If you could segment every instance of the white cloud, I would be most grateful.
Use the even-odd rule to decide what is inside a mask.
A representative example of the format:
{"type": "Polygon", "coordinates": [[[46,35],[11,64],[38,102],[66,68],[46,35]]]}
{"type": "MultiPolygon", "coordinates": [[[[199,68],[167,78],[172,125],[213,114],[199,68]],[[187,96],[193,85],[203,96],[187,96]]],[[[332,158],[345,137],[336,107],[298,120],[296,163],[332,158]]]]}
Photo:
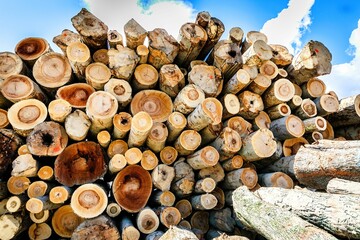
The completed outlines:
{"type": "Polygon", "coordinates": [[[292,54],[293,54],[299,51],[302,43],[301,38],[303,34],[307,29],[311,23],[310,10],[316,0],[290,0],[287,7],[280,12],[277,17],[269,20],[265,23],[260,31],[266,34],[268,38],[269,43],[281,44],[287,47],[292,54]]]}
{"type": "Polygon", "coordinates": [[[328,90],[334,90],[340,98],[348,97],[353,95],[360,94],[360,18],[358,21],[358,27],[352,31],[352,33],[349,39],[349,42],[353,50],[352,54],[354,57],[350,62],[336,65],[333,66],[331,74],[320,77],[326,84],[328,90]]]}
{"type": "Polygon", "coordinates": [[[83,0],[89,6],[89,10],[106,24],[107,24],[110,30],[116,30],[121,33],[124,38],[123,27],[127,21],[133,18],[148,31],[150,31],[156,28],[163,28],[176,39],[178,36],[180,27],[187,22],[194,22],[195,18],[195,11],[192,6],[183,2],[176,1],[160,1],[153,4],[146,9],[143,8],[137,4],[137,1],[133,0],[128,1],[122,0],[83,0]]]}

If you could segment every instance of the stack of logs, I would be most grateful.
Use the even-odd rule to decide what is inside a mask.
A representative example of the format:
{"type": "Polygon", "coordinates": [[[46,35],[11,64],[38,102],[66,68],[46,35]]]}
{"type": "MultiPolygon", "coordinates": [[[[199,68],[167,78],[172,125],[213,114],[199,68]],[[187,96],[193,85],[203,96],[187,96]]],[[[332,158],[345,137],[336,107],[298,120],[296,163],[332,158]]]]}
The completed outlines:
{"type": "MultiPolygon", "coordinates": [[[[124,25],[125,39],[115,30],[110,30],[99,18],[83,8],[71,21],[77,32],[66,29],[52,40],[64,53],[55,53],[45,39],[36,37],[25,38],[15,46],[15,53],[0,52],[0,174],[0,239],[22,238],[39,239],[69,238],[74,239],[177,239],[170,233],[163,234],[168,229],[183,234],[176,226],[191,230],[197,238],[226,238],[221,233],[244,236],[243,239],[254,239],[257,235],[244,227],[252,228],[267,238],[282,239],[267,233],[266,226],[270,220],[298,225],[303,238],[291,235],[290,239],[305,239],[323,234],[327,240],[332,237],[308,222],[287,218],[287,210],[277,212],[267,205],[263,207],[265,201],[291,209],[304,218],[338,236],[360,238],[359,227],[351,228],[356,220],[320,222],[306,211],[316,196],[314,192],[293,189],[295,185],[305,186],[311,189],[325,190],[330,180],[336,177],[360,182],[359,143],[344,140],[359,138],[360,110],[360,95],[339,101],[334,91],[327,92],[324,82],[317,77],[330,73],[332,56],[327,48],[319,41],[310,41],[294,58],[283,45],[267,44],[267,37],[259,31],[248,32],[245,37],[240,27],[230,29],[227,40],[220,40],[225,30],[223,23],[206,12],[200,12],[194,23],[187,23],[182,26],[177,40],[160,27],[148,32],[133,18],[124,25]],[[293,197],[285,201],[286,190],[293,197]],[[262,201],[249,191],[255,191],[262,201]],[[143,44],[147,37],[148,45],[143,44]]],[[[337,207],[350,205],[355,208],[347,214],[359,219],[359,209],[354,200],[343,197],[337,207]]],[[[274,231],[282,233],[288,229],[269,225],[274,231]]],[[[333,207],[330,200],[317,207],[333,207]]],[[[332,186],[336,189],[345,184],[340,181],[332,186]]]]}

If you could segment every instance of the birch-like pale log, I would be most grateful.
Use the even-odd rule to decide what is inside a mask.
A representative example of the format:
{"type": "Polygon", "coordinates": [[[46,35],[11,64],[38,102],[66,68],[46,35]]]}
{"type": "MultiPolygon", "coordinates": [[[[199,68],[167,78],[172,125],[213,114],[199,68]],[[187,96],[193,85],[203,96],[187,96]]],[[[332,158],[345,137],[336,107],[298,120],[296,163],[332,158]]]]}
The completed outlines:
{"type": "Polygon", "coordinates": [[[108,42],[108,48],[116,48],[116,45],[122,45],[123,47],[123,36],[116,30],[111,30],[109,31],[108,32],[107,40],[108,42]]]}
{"type": "Polygon", "coordinates": [[[225,127],[220,134],[220,135],[209,145],[214,147],[219,153],[219,160],[222,161],[228,159],[232,157],[241,149],[242,145],[242,143],[241,138],[238,132],[234,130],[229,127],[225,127]]]}
{"type": "Polygon", "coordinates": [[[84,220],[84,219],[75,214],[72,209],[70,205],[63,205],[63,206],[57,209],[53,215],[51,220],[53,231],[54,229],[55,233],[62,237],[67,238],[71,238],[72,235],[75,230],[84,220]]]}
{"type": "Polygon", "coordinates": [[[240,108],[239,115],[246,119],[252,120],[253,119],[262,111],[264,110],[264,104],[263,100],[260,95],[247,90],[242,92],[238,95],[238,96],[240,104],[240,108]]]}
{"type": "Polygon", "coordinates": [[[106,64],[104,65],[108,65],[109,64],[108,49],[98,49],[100,50],[97,50],[93,53],[92,57],[94,62],[101,63],[106,64]]]}
{"type": "Polygon", "coordinates": [[[273,106],[267,109],[266,111],[270,119],[273,120],[283,117],[289,116],[291,114],[291,110],[289,106],[285,103],[280,103],[280,104],[273,106]]]}
{"type": "Polygon", "coordinates": [[[144,144],[148,136],[153,125],[153,121],[150,115],[146,112],[141,111],[139,112],[133,116],[131,123],[130,132],[129,131],[128,143],[129,147],[133,147],[140,146],[144,144]]]}
{"type": "Polygon", "coordinates": [[[140,58],[139,64],[146,64],[148,60],[149,50],[147,46],[143,45],[139,45],[138,47],[137,45],[136,52],[137,54],[140,58]]]}
{"type": "Polygon", "coordinates": [[[269,88],[272,82],[270,78],[266,75],[262,73],[259,73],[247,87],[247,91],[248,90],[254,93],[261,95],[269,88]]]}
{"type": "Polygon", "coordinates": [[[66,51],[66,55],[70,63],[72,69],[77,78],[81,81],[84,81],[85,77],[85,71],[87,66],[92,62],[90,50],[87,45],[81,42],[75,41],[77,42],[73,42],[68,45],[66,51]]]}
{"type": "Polygon", "coordinates": [[[113,134],[113,138],[118,139],[122,139],[126,137],[131,128],[132,118],[131,114],[130,114],[126,112],[121,112],[119,113],[114,115],[113,120],[113,127],[114,125],[113,134]]]}
{"type": "MultiPolygon", "coordinates": [[[[243,64],[245,64],[251,66],[259,66],[261,65],[263,61],[269,60],[271,59],[273,55],[271,47],[264,41],[262,40],[256,40],[244,53],[243,51],[242,60],[243,64]]],[[[245,49],[244,46],[243,49],[245,49]]]]}
{"type": "Polygon", "coordinates": [[[250,189],[251,189],[255,187],[258,181],[258,176],[255,170],[247,167],[245,168],[241,168],[227,173],[222,184],[222,188],[225,189],[229,190],[233,190],[241,186],[246,186],[250,189]]]}
{"type": "Polygon", "coordinates": [[[189,155],[193,153],[200,146],[201,142],[201,136],[197,131],[193,130],[184,130],[175,141],[173,145],[179,154],[180,155],[189,155]]]}
{"type": "Polygon", "coordinates": [[[30,76],[30,71],[22,60],[18,55],[11,52],[0,52],[0,67],[1,65],[0,72],[0,79],[4,80],[10,76],[13,75],[22,74],[20,75],[30,76]]]}
{"type": "Polygon", "coordinates": [[[150,149],[156,153],[160,152],[165,146],[166,141],[168,136],[168,130],[165,124],[163,123],[157,122],[153,124],[153,125],[146,140],[146,144],[150,149]]]}
{"type": "Polygon", "coordinates": [[[267,89],[263,95],[263,99],[265,107],[266,108],[291,100],[295,94],[295,88],[293,84],[287,79],[283,78],[281,78],[272,83],[270,87],[267,89]]]}
{"type": "Polygon", "coordinates": [[[48,106],[48,111],[50,119],[57,122],[63,123],[67,117],[72,111],[72,109],[71,105],[68,101],[61,99],[56,99],[52,101],[51,101],[48,106]]]}
{"type": "Polygon", "coordinates": [[[270,129],[273,133],[275,138],[279,140],[283,140],[296,137],[301,137],[305,132],[305,128],[304,124],[300,118],[294,115],[288,115],[290,116],[283,117],[272,121],[270,127],[270,129]]]}
{"type": "Polygon", "coordinates": [[[352,96],[348,97],[347,97],[340,100],[339,104],[339,108],[337,112],[330,114],[327,118],[331,125],[336,128],[345,126],[359,124],[360,122],[360,94],[352,96]]]}
{"type": "Polygon", "coordinates": [[[105,91],[111,94],[117,99],[119,107],[122,110],[127,107],[127,105],[131,102],[132,98],[132,88],[128,81],[114,78],[111,78],[104,86],[104,91],[105,91]]]}
{"type": "Polygon", "coordinates": [[[248,31],[246,35],[243,43],[242,50],[243,53],[258,40],[261,40],[265,42],[266,43],[268,42],[268,38],[267,37],[264,33],[257,31],[248,31]]]}
{"type": "Polygon", "coordinates": [[[187,125],[187,121],[185,116],[182,113],[178,112],[172,112],[169,116],[166,122],[166,125],[169,131],[167,139],[167,142],[172,142],[178,138],[178,137],[186,126],[187,125]]]}
{"type": "Polygon", "coordinates": [[[305,98],[316,98],[321,96],[325,94],[326,88],[326,87],[325,83],[321,80],[317,78],[311,78],[309,81],[301,85],[302,91],[302,97],[305,98]]]}
{"type": "Polygon", "coordinates": [[[88,65],[85,70],[85,76],[86,82],[96,90],[104,90],[104,85],[109,81],[111,76],[111,72],[109,68],[104,64],[99,62],[95,62],[88,65]]]}
{"type": "Polygon", "coordinates": [[[339,100],[334,96],[327,94],[325,94],[315,99],[314,100],[317,110],[317,115],[320,116],[325,116],[338,111],[339,109],[339,100]]]}
{"type": "Polygon", "coordinates": [[[310,99],[308,98],[304,99],[303,99],[300,106],[299,107],[295,109],[294,114],[300,118],[305,120],[306,119],[315,117],[318,113],[316,104],[310,99]]]}
{"type": "Polygon", "coordinates": [[[90,130],[91,122],[88,116],[82,111],[77,109],[72,113],[71,113],[66,117],[64,127],[65,125],[65,130],[68,136],[73,140],[77,141],[81,141],[85,139],[89,130],[90,130]]]}
{"type": "Polygon", "coordinates": [[[137,55],[135,51],[127,47],[124,47],[120,45],[117,45],[117,48],[108,50],[109,62],[109,67],[113,76],[117,78],[122,79],[129,81],[131,78],[134,72],[135,68],[140,60],[139,56],[137,55]]]}
{"type": "Polygon", "coordinates": [[[269,60],[263,62],[259,69],[259,72],[264,75],[270,79],[274,79],[278,75],[279,71],[277,66],[273,61],[269,60]]]}
{"type": "Polygon", "coordinates": [[[73,42],[80,41],[80,35],[68,29],[64,29],[61,33],[53,38],[53,42],[61,49],[64,55],[66,55],[66,52],[67,46],[73,42]]]}
{"type": "Polygon", "coordinates": [[[360,197],[360,184],[359,182],[351,181],[339,178],[334,178],[330,180],[327,185],[326,190],[328,193],[337,194],[350,194],[359,195],[360,197]]]}
{"type": "Polygon", "coordinates": [[[137,47],[138,46],[143,44],[147,35],[147,31],[135,20],[132,17],[124,26],[124,31],[126,39],[126,45],[127,47],[133,49],[134,51],[137,47]]]}
{"type": "Polygon", "coordinates": [[[219,95],[221,93],[223,84],[223,80],[221,70],[214,66],[202,65],[195,65],[188,74],[188,80],[190,84],[194,84],[200,87],[204,92],[206,97],[215,97],[219,95]]]}
{"type": "Polygon", "coordinates": [[[173,98],[177,96],[180,91],[185,85],[185,79],[184,75],[177,65],[173,64],[165,64],[160,68],[159,75],[159,86],[160,90],[161,90],[173,98]]]}
{"type": "Polygon", "coordinates": [[[250,84],[251,80],[250,74],[245,70],[243,69],[239,69],[225,84],[223,89],[223,93],[230,93],[235,94],[239,93],[239,92],[250,84]]]}
{"type": "Polygon", "coordinates": [[[205,94],[203,90],[198,86],[194,84],[188,84],[180,91],[173,102],[174,110],[179,112],[183,114],[188,114],[192,112],[197,106],[203,102],[205,98],[205,94]]]}
{"type": "Polygon", "coordinates": [[[152,66],[152,65],[144,63],[146,64],[141,64],[139,65],[135,68],[134,77],[132,81],[132,85],[134,89],[134,90],[138,91],[146,89],[150,89],[155,88],[156,85],[158,81],[159,77],[158,71],[152,66]]]}
{"type": "Polygon", "coordinates": [[[207,146],[203,148],[188,156],[187,157],[187,162],[193,169],[197,170],[215,166],[218,163],[220,156],[218,152],[214,147],[210,146],[207,146]]]}

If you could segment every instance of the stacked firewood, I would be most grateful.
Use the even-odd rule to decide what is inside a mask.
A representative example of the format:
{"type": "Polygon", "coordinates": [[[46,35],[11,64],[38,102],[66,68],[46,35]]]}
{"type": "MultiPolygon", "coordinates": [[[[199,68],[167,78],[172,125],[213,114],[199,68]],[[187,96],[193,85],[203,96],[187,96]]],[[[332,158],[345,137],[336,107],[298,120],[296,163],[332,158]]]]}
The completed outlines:
{"type": "MultiPolygon", "coordinates": [[[[338,193],[360,194],[352,181],[360,182],[359,143],[343,140],[356,138],[346,125],[351,125],[351,129],[360,129],[360,95],[339,101],[334,91],[327,92],[325,84],[318,77],[331,72],[331,52],[319,41],[310,41],[295,58],[282,45],[268,44],[266,35],[257,31],[248,32],[245,37],[240,27],[230,29],[227,40],[220,40],[225,30],[223,23],[206,12],[200,12],[194,22],[182,25],[177,40],[160,27],[148,32],[132,18],[124,27],[125,37],[113,30],[86,9],[82,10],[71,19],[76,32],[66,29],[52,40],[63,52],[55,53],[45,39],[36,37],[25,38],[15,46],[15,53],[0,52],[0,179],[0,239],[24,238],[37,239],[69,238],[74,239],[177,239],[186,238],[226,239],[223,234],[244,236],[243,240],[257,237],[249,228],[270,239],[282,239],[268,233],[267,222],[286,222],[290,228],[294,223],[300,230],[290,235],[289,239],[303,239],[321,235],[325,239],[331,239],[331,235],[311,224],[319,226],[338,236],[359,238],[359,209],[354,204],[359,195],[340,198],[293,189],[295,185],[338,193]],[[333,216],[327,212],[328,223],[307,212],[308,208],[332,208],[332,201],[339,201],[338,211],[344,204],[351,213],[335,223],[330,221],[333,216]],[[289,208],[310,222],[299,220],[285,210],[278,209],[289,208]],[[191,233],[172,226],[188,229],[191,233]],[[149,45],[143,45],[147,37],[149,45]],[[280,205],[275,207],[264,202],[280,205]]],[[[268,224],[274,231],[283,233],[287,228],[268,224]]]]}

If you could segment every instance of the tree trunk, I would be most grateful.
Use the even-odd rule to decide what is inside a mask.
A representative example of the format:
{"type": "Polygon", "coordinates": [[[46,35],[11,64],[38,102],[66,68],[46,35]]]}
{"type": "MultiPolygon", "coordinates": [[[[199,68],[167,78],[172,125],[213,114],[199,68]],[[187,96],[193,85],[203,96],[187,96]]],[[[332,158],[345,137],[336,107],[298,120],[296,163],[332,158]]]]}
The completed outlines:
{"type": "Polygon", "coordinates": [[[51,202],[56,204],[63,203],[64,203],[70,198],[73,191],[73,189],[65,186],[56,186],[51,189],[49,193],[49,198],[51,202]]]}
{"type": "Polygon", "coordinates": [[[113,120],[113,125],[114,127],[112,136],[116,139],[122,139],[126,137],[131,128],[132,117],[129,113],[125,112],[121,112],[119,113],[114,115],[113,120]]]}
{"type": "Polygon", "coordinates": [[[273,56],[271,47],[264,41],[262,40],[257,40],[248,48],[246,49],[243,45],[243,49],[247,50],[242,54],[243,64],[244,64],[251,66],[255,66],[253,65],[259,66],[261,65],[263,61],[270,60],[273,56]]]}
{"type": "Polygon", "coordinates": [[[174,106],[174,110],[179,112],[183,114],[188,114],[192,112],[197,106],[203,102],[205,98],[205,94],[203,90],[198,86],[194,84],[188,84],[181,90],[180,91],[176,97],[173,104],[174,106]]]}
{"type": "Polygon", "coordinates": [[[73,233],[78,226],[84,221],[84,219],[75,214],[72,209],[70,205],[64,205],[56,210],[52,217],[52,227],[56,234],[62,237],[67,238],[71,238],[73,233]]]}
{"type": "Polygon", "coordinates": [[[199,194],[206,193],[210,193],[214,190],[216,186],[216,181],[211,178],[205,178],[197,181],[194,188],[194,192],[197,193],[201,193],[199,194]]]}
{"type": "Polygon", "coordinates": [[[175,141],[173,145],[180,155],[189,155],[193,153],[200,146],[201,142],[201,136],[197,131],[193,130],[184,130],[180,135],[175,141]]]}
{"type": "Polygon", "coordinates": [[[96,136],[96,138],[101,147],[106,148],[107,148],[109,144],[111,141],[111,136],[109,132],[105,130],[103,130],[99,132],[96,136]]]}
{"type": "Polygon", "coordinates": [[[338,111],[327,116],[327,119],[331,124],[334,128],[341,127],[351,125],[359,124],[360,122],[360,94],[341,99],[339,105],[338,111]]]}
{"type": "Polygon", "coordinates": [[[291,114],[291,110],[289,106],[285,103],[280,103],[280,104],[273,106],[267,109],[266,111],[270,119],[273,120],[284,117],[288,116],[291,114]]]}
{"type": "Polygon", "coordinates": [[[168,136],[168,130],[165,124],[164,123],[156,122],[155,122],[150,130],[149,134],[146,140],[146,144],[150,149],[156,153],[159,153],[165,146],[166,141],[168,136]]]}
{"type": "Polygon", "coordinates": [[[232,157],[241,149],[242,145],[241,137],[240,136],[237,131],[234,130],[229,127],[225,127],[220,134],[210,145],[214,147],[219,153],[220,157],[219,160],[222,161],[228,159],[232,157]]]}
{"type": "Polygon", "coordinates": [[[30,184],[28,189],[27,190],[27,194],[29,198],[34,198],[41,197],[49,193],[51,188],[55,187],[54,186],[54,185],[46,183],[47,182],[41,181],[35,181],[30,184]]]}
{"type": "Polygon", "coordinates": [[[22,232],[28,229],[31,223],[30,219],[26,216],[22,216],[21,214],[4,214],[0,216],[0,239],[5,240],[10,240],[15,238],[22,232]]]}
{"type": "Polygon", "coordinates": [[[220,156],[218,152],[214,147],[210,146],[207,146],[197,151],[193,154],[187,156],[187,161],[190,166],[194,169],[197,170],[215,166],[218,162],[220,156]]]}
{"type": "Polygon", "coordinates": [[[217,68],[215,66],[211,66],[200,64],[202,65],[197,65],[193,66],[191,70],[188,74],[188,78],[189,84],[194,84],[201,88],[205,94],[205,97],[215,97],[219,95],[221,93],[223,84],[222,72],[217,68]]]}
{"type": "Polygon", "coordinates": [[[270,130],[273,132],[274,136],[278,140],[287,140],[285,139],[300,137],[305,133],[305,129],[304,124],[301,119],[294,115],[289,115],[289,116],[277,119],[271,122],[270,130]]]}
{"type": "Polygon", "coordinates": [[[223,89],[223,93],[230,93],[235,94],[239,93],[242,89],[246,88],[251,82],[251,79],[249,74],[246,70],[242,69],[239,69],[225,84],[223,89]]]}
{"type": "Polygon", "coordinates": [[[303,100],[300,96],[295,94],[291,100],[287,102],[287,103],[291,109],[291,110],[295,110],[297,108],[301,106],[303,100]]]}
{"type": "Polygon", "coordinates": [[[325,116],[338,111],[339,107],[339,103],[338,98],[328,94],[325,94],[315,99],[314,102],[316,105],[317,111],[318,116],[325,116]]]}
{"type": "Polygon", "coordinates": [[[286,102],[292,99],[295,93],[295,89],[292,83],[288,80],[284,78],[282,78],[277,80],[273,83],[271,85],[263,95],[263,99],[265,107],[266,108],[268,108],[281,103],[286,102]]]}
{"type": "Polygon", "coordinates": [[[50,181],[54,179],[54,171],[52,167],[48,166],[44,166],[42,167],[38,170],[37,175],[39,178],[40,179],[46,181],[50,181]]]}
{"type": "Polygon", "coordinates": [[[169,191],[170,189],[171,184],[175,176],[175,171],[173,167],[168,166],[164,164],[160,164],[152,171],[151,178],[152,176],[152,181],[155,187],[163,191],[169,191]]]}
{"type": "Polygon", "coordinates": [[[228,39],[231,40],[231,41],[239,46],[242,44],[243,37],[244,35],[244,31],[239,27],[234,27],[230,29],[228,39]]]}
{"type": "Polygon", "coordinates": [[[152,66],[152,65],[144,63],[146,64],[141,64],[136,67],[135,70],[134,74],[134,78],[132,82],[132,87],[133,85],[134,90],[138,91],[148,89],[154,89],[158,81],[159,77],[158,71],[152,66]]]}
{"type": "Polygon", "coordinates": [[[72,69],[74,73],[79,81],[84,81],[85,79],[85,74],[86,68],[92,61],[91,54],[89,49],[88,46],[81,42],[73,42],[68,45],[66,55],[70,63],[72,69]]]}
{"type": "Polygon", "coordinates": [[[184,219],[190,216],[192,212],[192,206],[190,202],[186,199],[180,199],[175,205],[175,206],[179,211],[181,215],[182,218],[184,219]]]}
{"type": "Polygon", "coordinates": [[[223,180],[225,176],[225,174],[224,170],[218,162],[217,164],[211,167],[207,167],[200,169],[199,173],[198,171],[198,176],[201,178],[211,177],[212,178],[217,182],[219,182],[223,180]]]}
{"type": "Polygon", "coordinates": [[[149,234],[155,231],[159,226],[159,219],[155,212],[151,209],[147,207],[147,208],[142,209],[137,215],[136,223],[139,230],[141,232],[145,234],[149,234]]]}
{"type": "Polygon", "coordinates": [[[255,118],[259,113],[259,112],[264,110],[264,104],[262,99],[261,96],[255,93],[246,90],[242,92],[238,95],[240,104],[240,108],[239,115],[247,119],[251,120],[255,118]]]}
{"type": "Polygon", "coordinates": [[[263,62],[259,69],[260,74],[261,74],[272,80],[273,79],[278,76],[279,72],[277,65],[273,62],[270,60],[268,60],[263,62]]]}
{"type": "Polygon", "coordinates": [[[152,201],[161,206],[173,206],[175,202],[175,195],[170,191],[163,191],[157,190],[152,194],[151,199],[152,201]]]}
{"type": "Polygon", "coordinates": [[[238,169],[240,169],[243,165],[244,160],[242,156],[240,155],[235,155],[230,159],[226,160],[221,163],[221,165],[225,172],[226,171],[232,171],[238,169]]]}
{"type": "Polygon", "coordinates": [[[124,47],[120,45],[117,45],[117,49],[112,49],[108,50],[109,62],[109,67],[111,70],[113,76],[117,78],[122,79],[129,81],[131,78],[137,65],[140,60],[135,51],[127,47],[124,47]]]}
{"type": "Polygon", "coordinates": [[[31,37],[23,39],[15,45],[15,52],[29,67],[33,67],[34,64],[38,58],[46,53],[51,52],[52,50],[49,44],[46,39],[37,37],[31,37]]]}
{"type": "Polygon", "coordinates": [[[57,90],[56,97],[57,98],[64,100],[70,103],[73,108],[81,109],[85,109],[87,101],[90,95],[95,92],[95,89],[89,85],[84,83],[75,83],[73,84],[67,85],[62,87],[57,90]]]}
{"type": "MultiPolygon", "coordinates": [[[[138,229],[134,227],[133,223],[132,222],[129,218],[128,216],[124,216],[121,220],[120,223],[121,235],[121,239],[126,240],[138,240],[140,237],[140,233],[138,229]]],[[[105,240],[105,238],[103,239],[105,240]]]]}
{"type": "Polygon", "coordinates": [[[120,154],[124,155],[125,153],[128,149],[129,148],[127,143],[123,140],[113,140],[109,145],[109,146],[107,150],[107,154],[110,159],[116,154],[120,154]]]}
{"type": "Polygon", "coordinates": [[[0,147],[1,151],[0,158],[0,174],[2,175],[8,172],[10,165],[11,167],[12,161],[16,158],[16,154],[19,147],[23,144],[23,140],[12,130],[6,129],[0,129],[0,147]]]}
{"type": "Polygon", "coordinates": [[[251,189],[256,186],[256,185],[258,181],[258,176],[255,170],[250,168],[242,168],[227,173],[224,180],[223,184],[223,188],[229,190],[233,190],[241,186],[246,186],[250,189],[251,189]]]}
{"type": "Polygon", "coordinates": [[[31,74],[29,70],[26,66],[24,62],[22,60],[18,55],[11,52],[1,52],[0,55],[0,64],[2,67],[0,70],[0,79],[6,80],[4,79],[6,79],[12,75],[16,75],[20,74],[23,75],[30,76],[31,74]]]}
{"type": "Polygon", "coordinates": [[[51,237],[52,231],[51,227],[46,223],[34,223],[29,227],[28,231],[28,235],[31,240],[40,239],[48,239],[51,237]]]}
{"type": "Polygon", "coordinates": [[[132,17],[124,26],[124,31],[126,39],[126,45],[127,47],[132,49],[135,50],[138,46],[143,44],[147,35],[147,31],[135,20],[132,17]]]}
{"type": "Polygon", "coordinates": [[[13,213],[21,211],[25,209],[25,205],[28,199],[28,197],[24,194],[22,195],[16,196],[12,196],[7,200],[6,205],[6,209],[11,213],[13,213]]]}
{"type": "Polygon", "coordinates": [[[282,172],[271,172],[273,173],[269,173],[259,174],[258,176],[259,180],[259,184],[264,187],[276,187],[288,189],[292,189],[294,187],[294,183],[292,179],[286,174],[282,172]]]}
{"type": "Polygon", "coordinates": [[[121,110],[122,110],[128,106],[132,99],[132,88],[128,81],[112,78],[104,85],[104,91],[105,91],[111,94],[117,99],[120,111],[121,110]]]}
{"type": "Polygon", "coordinates": [[[143,158],[141,160],[141,166],[146,170],[150,171],[154,169],[158,164],[158,158],[155,153],[150,150],[145,150],[143,153],[143,158]]]}
{"type": "Polygon", "coordinates": [[[68,136],[73,140],[77,141],[81,141],[85,139],[89,130],[90,130],[91,122],[89,118],[83,111],[79,110],[76,110],[72,113],[71,113],[66,117],[65,122],[65,130],[68,136]]]}
{"type": "Polygon", "coordinates": [[[138,47],[137,45],[136,52],[137,54],[140,58],[139,64],[146,64],[148,60],[149,50],[147,46],[143,45],[139,45],[138,47]]]}
{"type": "Polygon", "coordinates": [[[200,146],[205,146],[207,145],[216,139],[220,134],[223,128],[223,126],[222,121],[221,123],[213,125],[211,124],[206,127],[200,131],[201,138],[201,142],[200,146]]]}
{"type": "Polygon", "coordinates": [[[185,127],[186,127],[187,123],[186,117],[181,113],[179,112],[172,112],[169,116],[166,122],[166,125],[169,131],[168,132],[167,142],[172,142],[176,140],[179,136],[185,127]]]}
{"type": "Polygon", "coordinates": [[[131,122],[131,126],[129,135],[128,142],[129,147],[136,147],[140,146],[144,144],[148,136],[153,125],[153,120],[152,120],[150,115],[146,112],[140,111],[134,115],[131,122]]]}
{"type": "Polygon", "coordinates": [[[249,47],[253,45],[256,41],[261,40],[265,42],[266,44],[268,41],[268,39],[266,35],[265,34],[258,31],[248,31],[246,35],[242,46],[242,50],[243,54],[247,49],[248,51],[249,47]]]}
{"type": "Polygon", "coordinates": [[[185,85],[185,80],[184,75],[177,65],[173,64],[165,64],[167,65],[163,65],[160,69],[159,76],[159,86],[160,90],[161,90],[173,98],[177,96],[180,91],[185,85]]]}
{"type": "Polygon", "coordinates": [[[30,219],[35,223],[44,223],[49,219],[50,215],[50,211],[49,210],[45,210],[41,212],[36,214],[32,213],[28,214],[30,215],[30,219]]]}
{"type": "Polygon", "coordinates": [[[96,90],[104,90],[104,85],[110,80],[111,76],[111,72],[109,68],[103,63],[97,62],[95,62],[88,65],[85,70],[85,76],[86,82],[96,90]]]}
{"type": "Polygon", "coordinates": [[[269,46],[272,48],[273,56],[271,60],[272,61],[277,65],[283,67],[287,66],[291,63],[293,59],[293,55],[289,53],[288,49],[285,46],[277,44],[270,44],[269,46]]]}
{"type": "Polygon", "coordinates": [[[107,206],[106,211],[107,215],[113,218],[117,217],[121,213],[122,209],[121,208],[117,203],[112,201],[113,202],[110,202],[107,206]]]}
{"type": "Polygon", "coordinates": [[[234,230],[235,225],[235,221],[233,217],[232,216],[232,210],[229,208],[223,208],[225,209],[214,211],[212,211],[211,210],[209,219],[210,225],[222,231],[229,232],[233,232],[234,230]]]}
{"type": "Polygon", "coordinates": [[[326,190],[328,193],[339,194],[351,194],[360,195],[360,183],[343,179],[338,178],[334,178],[330,180],[327,185],[326,190]]]}
{"type": "Polygon", "coordinates": [[[64,29],[61,33],[53,38],[53,42],[61,49],[64,55],[66,55],[66,52],[67,46],[74,42],[80,41],[80,36],[78,33],[74,33],[74,32],[68,29],[64,29]]]}
{"type": "Polygon", "coordinates": [[[199,195],[195,195],[191,197],[191,201],[193,208],[193,209],[200,210],[209,210],[214,208],[217,204],[217,200],[215,196],[211,194],[207,193],[205,194],[199,195]]]}
{"type": "Polygon", "coordinates": [[[315,98],[320,97],[325,94],[326,87],[325,83],[321,80],[317,78],[311,78],[309,81],[301,85],[302,91],[302,97],[305,98],[315,98]]]}
{"type": "Polygon", "coordinates": [[[259,73],[253,81],[247,86],[247,90],[248,90],[254,93],[261,95],[269,88],[272,82],[270,78],[267,76],[261,73],[259,73]]]}
{"type": "Polygon", "coordinates": [[[7,188],[10,193],[14,195],[19,195],[26,192],[25,191],[29,188],[30,182],[29,178],[25,177],[16,177],[12,176],[8,179],[7,184],[7,188]]]}
{"type": "Polygon", "coordinates": [[[10,123],[9,123],[7,115],[8,114],[6,110],[2,109],[0,109],[0,128],[3,129],[9,126],[10,123]]]}
{"type": "Polygon", "coordinates": [[[26,203],[26,210],[32,213],[38,214],[39,213],[45,210],[51,210],[59,208],[62,204],[55,204],[50,201],[48,196],[40,196],[42,197],[34,198],[30,198],[26,203]]]}
{"type": "Polygon", "coordinates": [[[327,125],[327,121],[322,117],[321,116],[317,116],[317,117],[310,118],[303,120],[303,121],[305,128],[305,133],[310,133],[314,131],[322,131],[326,130],[327,125]]]}
{"type": "Polygon", "coordinates": [[[135,165],[139,163],[141,161],[142,157],[142,153],[140,149],[136,147],[132,147],[127,150],[124,155],[128,165],[135,165]]]}
{"type": "Polygon", "coordinates": [[[121,45],[124,46],[123,41],[123,36],[116,30],[110,30],[109,29],[107,38],[108,44],[108,48],[116,48],[117,45],[121,45]]]}
{"type": "Polygon", "coordinates": [[[68,101],[61,99],[58,99],[51,101],[48,106],[48,111],[50,119],[57,122],[64,123],[64,122],[68,115],[72,112],[72,108],[70,103],[68,101]]]}

